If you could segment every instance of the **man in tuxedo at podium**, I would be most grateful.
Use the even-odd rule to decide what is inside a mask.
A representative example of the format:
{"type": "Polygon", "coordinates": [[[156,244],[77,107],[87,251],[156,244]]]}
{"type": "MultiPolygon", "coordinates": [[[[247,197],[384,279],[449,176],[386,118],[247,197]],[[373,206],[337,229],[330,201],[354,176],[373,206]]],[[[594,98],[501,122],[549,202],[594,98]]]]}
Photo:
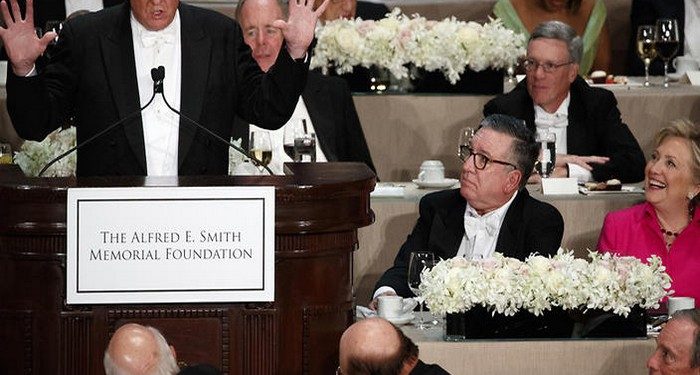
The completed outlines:
{"type": "MultiPolygon", "coordinates": [[[[345,81],[339,78],[325,76],[315,71],[309,71],[306,87],[298,101],[290,121],[306,121],[308,132],[317,134],[316,161],[352,161],[363,162],[376,173],[351,94],[345,81]]],[[[283,45],[282,33],[271,24],[275,21],[286,16],[286,5],[279,0],[240,0],[236,10],[236,18],[241,25],[244,35],[244,41],[251,47],[253,56],[262,70],[267,72],[273,65],[283,45]]],[[[283,152],[283,138],[285,129],[293,124],[288,123],[281,128],[271,132],[273,155],[270,167],[275,173],[282,173],[282,164],[293,160],[283,152]]],[[[237,118],[233,134],[234,139],[242,138],[242,145],[248,144],[249,132],[260,129],[237,118]]]]}
{"type": "Polygon", "coordinates": [[[235,114],[251,122],[276,128],[285,123],[291,115],[306,81],[309,58],[307,50],[313,38],[316,21],[329,1],[314,11],[311,4],[293,1],[288,20],[275,23],[284,34],[285,45],[272,68],[266,74],[260,70],[243,40],[240,28],[236,22],[218,13],[171,0],[160,1],[136,0],[70,20],[65,23],[51,60],[42,70],[36,70],[35,62],[55,36],[51,31],[40,39],[34,34],[32,2],[27,2],[26,22],[22,21],[16,1],[12,0],[12,14],[5,0],[0,5],[7,28],[0,28],[0,35],[7,49],[11,67],[7,83],[8,109],[19,135],[26,139],[41,139],[72,117],[77,129],[78,145],[120,120],[129,119],[78,150],[77,174],[81,176],[96,175],[192,175],[223,174],[227,173],[228,147],[186,119],[192,119],[222,138],[229,138],[235,114]],[[153,94],[152,68],[164,66],[163,94],[167,103],[185,116],[173,113],[160,95],[145,110],[141,111],[153,94]]]}

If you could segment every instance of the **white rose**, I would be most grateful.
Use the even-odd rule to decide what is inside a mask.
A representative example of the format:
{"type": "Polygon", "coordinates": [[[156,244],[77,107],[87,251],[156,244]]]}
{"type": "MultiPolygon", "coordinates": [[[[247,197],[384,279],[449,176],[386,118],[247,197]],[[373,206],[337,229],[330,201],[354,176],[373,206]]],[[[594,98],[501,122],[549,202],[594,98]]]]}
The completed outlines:
{"type": "Polygon", "coordinates": [[[479,36],[477,31],[470,27],[461,27],[457,33],[456,37],[456,41],[462,45],[467,46],[471,44],[477,40],[479,36]]]}
{"type": "Polygon", "coordinates": [[[348,54],[353,55],[357,54],[361,48],[362,40],[360,36],[355,29],[349,29],[345,28],[338,31],[335,38],[341,50],[348,54]]]}

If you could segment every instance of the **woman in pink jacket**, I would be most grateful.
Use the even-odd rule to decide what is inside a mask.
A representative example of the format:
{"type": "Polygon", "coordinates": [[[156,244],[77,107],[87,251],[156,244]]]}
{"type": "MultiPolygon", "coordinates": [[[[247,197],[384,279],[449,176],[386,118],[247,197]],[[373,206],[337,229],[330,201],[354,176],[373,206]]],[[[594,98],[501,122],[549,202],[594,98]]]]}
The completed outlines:
{"type": "Polygon", "coordinates": [[[668,127],[661,129],[655,139],[656,147],[645,169],[645,202],[623,210],[612,212],[606,216],[597,246],[599,251],[610,252],[626,256],[633,256],[645,260],[653,255],[660,256],[672,280],[672,288],[675,292],[674,296],[685,296],[694,297],[697,305],[700,300],[700,212],[697,208],[700,203],[700,125],[684,120],[676,120],[668,127]]]}

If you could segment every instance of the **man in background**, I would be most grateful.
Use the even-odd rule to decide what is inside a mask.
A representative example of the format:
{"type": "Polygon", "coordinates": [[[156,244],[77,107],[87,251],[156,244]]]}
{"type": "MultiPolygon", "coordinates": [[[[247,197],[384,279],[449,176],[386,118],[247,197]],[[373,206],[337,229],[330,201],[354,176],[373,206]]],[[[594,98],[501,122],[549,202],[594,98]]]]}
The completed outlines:
{"type": "Polygon", "coordinates": [[[124,325],[117,329],[112,337],[104,354],[104,366],[106,375],[176,375],[179,371],[175,357],[175,352],[173,347],[169,345],[161,333],[155,328],[132,323],[124,325]]]}
{"type": "Polygon", "coordinates": [[[419,360],[419,349],[401,330],[382,318],[370,318],[358,322],[349,327],[343,334],[340,341],[339,354],[340,364],[337,373],[344,375],[368,375],[372,374],[393,375],[450,375],[438,365],[428,365],[419,360]]]}
{"type": "MultiPolygon", "coordinates": [[[[305,88],[289,121],[306,121],[308,133],[315,133],[317,138],[316,147],[316,161],[352,161],[363,162],[376,173],[352,97],[346,83],[337,77],[328,77],[310,70],[305,88]]],[[[253,57],[264,72],[269,71],[278,57],[284,41],[282,32],[272,24],[276,19],[286,19],[286,5],[279,0],[240,0],[236,10],[236,18],[242,27],[244,41],[251,48],[253,57]]],[[[283,138],[285,129],[292,124],[288,123],[281,128],[271,132],[273,154],[270,168],[276,173],[282,173],[283,162],[293,161],[283,150],[283,138]]],[[[243,147],[249,142],[249,131],[258,130],[258,127],[237,119],[233,134],[234,139],[241,138],[243,147]]]]}
{"type": "Polygon", "coordinates": [[[657,348],[647,362],[650,375],[696,375],[700,374],[700,309],[696,309],[682,310],[675,312],[661,332],[657,340],[657,348]]]}
{"type": "Polygon", "coordinates": [[[524,120],[530,130],[538,132],[550,132],[556,135],[556,162],[552,177],[575,177],[581,182],[592,181],[604,181],[615,178],[627,183],[641,181],[644,177],[645,158],[637,141],[623,122],[613,93],[604,89],[590,87],[578,74],[579,64],[582,54],[582,40],[570,26],[558,21],[547,21],[534,28],[528,43],[525,63],[526,79],[519,83],[513,91],[490,100],[484,107],[484,115],[498,113],[507,114],[524,120]]]}
{"type": "Polygon", "coordinates": [[[12,0],[12,14],[4,0],[0,6],[7,28],[0,28],[0,36],[4,42],[11,61],[7,85],[7,103],[9,112],[18,134],[25,139],[41,140],[51,131],[64,124],[68,118],[74,118],[79,145],[95,135],[94,141],[78,150],[77,174],[81,176],[96,175],[145,175],[154,176],[226,174],[228,166],[228,147],[169,108],[173,108],[224,139],[229,138],[235,114],[251,122],[275,128],[285,123],[291,115],[306,81],[309,59],[307,51],[313,38],[316,22],[329,0],[314,11],[311,4],[293,1],[287,21],[277,20],[274,25],[281,29],[286,45],[269,73],[261,72],[243,39],[239,25],[231,19],[213,11],[194,7],[175,0],[136,0],[66,21],[51,59],[45,68],[37,67],[36,61],[56,35],[51,31],[39,39],[34,32],[32,0],[28,0],[26,16],[20,14],[16,0],[12,0]],[[164,66],[163,91],[147,109],[141,111],[154,95],[152,68],[164,66]],[[106,135],[101,133],[119,121],[124,121],[106,135]]]}

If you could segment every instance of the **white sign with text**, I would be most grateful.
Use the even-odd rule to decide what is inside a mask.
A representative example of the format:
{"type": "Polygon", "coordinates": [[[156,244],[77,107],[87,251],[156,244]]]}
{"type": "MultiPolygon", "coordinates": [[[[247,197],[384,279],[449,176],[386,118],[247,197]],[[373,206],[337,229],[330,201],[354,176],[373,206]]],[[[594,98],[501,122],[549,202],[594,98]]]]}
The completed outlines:
{"type": "Polygon", "coordinates": [[[67,304],[116,303],[250,302],[274,301],[274,254],[275,194],[274,187],[257,187],[158,187],[136,188],[76,188],[68,190],[67,267],[67,304]]]}

